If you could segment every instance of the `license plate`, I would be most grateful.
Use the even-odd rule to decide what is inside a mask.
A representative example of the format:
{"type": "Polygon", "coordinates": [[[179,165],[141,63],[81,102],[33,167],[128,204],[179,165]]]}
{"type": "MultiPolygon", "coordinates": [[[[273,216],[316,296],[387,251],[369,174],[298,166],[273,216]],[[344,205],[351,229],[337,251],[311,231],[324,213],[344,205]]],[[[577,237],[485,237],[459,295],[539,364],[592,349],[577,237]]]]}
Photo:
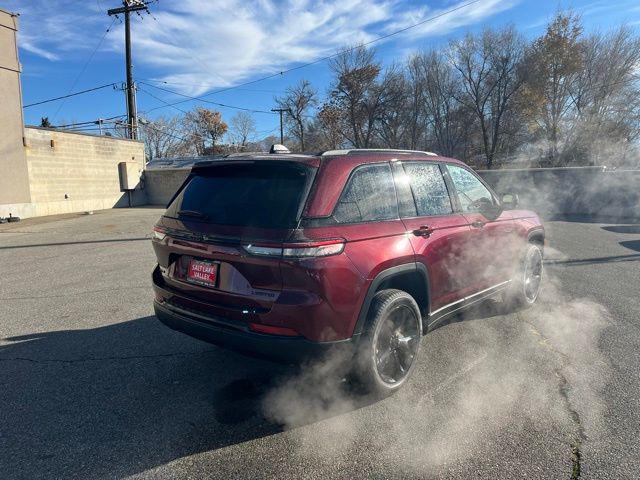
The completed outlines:
{"type": "Polygon", "coordinates": [[[187,280],[190,282],[205,286],[215,287],[217,282],[218,272],[218,263],[196,260],[191,259],[189,263],[187,273],[187,280]]]}

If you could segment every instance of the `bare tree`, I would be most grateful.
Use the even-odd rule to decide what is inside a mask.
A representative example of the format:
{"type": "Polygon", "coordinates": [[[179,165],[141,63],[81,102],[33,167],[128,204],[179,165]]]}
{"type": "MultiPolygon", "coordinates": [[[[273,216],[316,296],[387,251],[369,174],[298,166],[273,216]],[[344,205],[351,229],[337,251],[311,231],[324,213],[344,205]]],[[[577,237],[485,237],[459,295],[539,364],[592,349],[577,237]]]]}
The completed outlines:
{"type": "Polygon", "coordinates": [[[382,113],[383,97],[386,92],[384,84],[377,81],[382,68],[375,58],[375,51],[362,46],[353,48],[347,49],[331,60],[330,67],[336,78],[335,84],[330,94],[333,108],[340,109],[346,119],[346,129],[342,132],[345,138],[356,148],[369,148],[374,140],[376,121],[382,113]]]}
{"type": "Polygon", "coordinates": [[[499,31],[487,29],[480,35],[468,33],[464,39],[452,42],[450,47],[450,60],[461,78],[463,88],[458,100],[475,115],[480,128],[483,152],[485,156],[487,168],[492,168],[495,156],[500,145],[504,118],[510,109],[514,107],[516,95],[523,83],[522,66],[526,43],[512,26],[499,31]]]}
{"type": "Polygon", "coordinates": [[[286,120],[289,132],[297,141],[301,151],[305,151],[305,134],[309,109],[317,104],[317,93],[309,81],[302,79],[297,85],[287,88],[283,97],[278,97],[275,100],[279,108],[286,109],[286,120]]]}
{"type": "Polygon", "coordinates": [[[625,158],[640,135],[640,82],[636,71],[640,63],[640,41],[630,28],[624,26],[605,34],[600,33],[592,34],[583,40],[584,67],[580,72],[574,91],[575,97],[576,132],[572,144],[574,151],[578,145],[582,148],[580,163],[625,163],[625,158]]]}
{"type": "Polygon", "coordinates": [[[336,149],[342,146],[345,138],[342,133],[344,126],[345,119],[343,116],[343,112],[329,103],[325,103],[320,109],[317,115],[318,126],[322,139],[319,150],[328,149],[336,149]]]}
{"type": "Polygon", "coordinates": [[[406,148],[406,140],[408,132],[411,127],[410,122],[409,111],[411,104],[411,85],[403,72],[397,67],[393,65],[385,74],[381,81],[382,85],[379,87],[382,91],[383,95],[381,102],[380,114],[377,119],[378,123],[377,129],[382,145],[388,148],[406,148]]]}
{"type": "Polygon", "coordinates": [[[431,51],[415,55],[410,61],[409,70],[412,74],[413,81],[419,83],[420,87],[414,87],[415,91],[420,91],[420,102],[423,112],[415,113],[418,125],[422,124],[422,130],[424,134],[429,127],[433,139],[426,142],[430,148],[444,155],[454,156],[462,153],[462,144],[470,139],[468,133],[474,124],[469,109],[456,99],[461,97],[463,88],[460,77],[455,75],[455,71],[442,52],[438,51],[431,51]]]}
{"type": "Polygon", "coordinates": [[[527,79],[527,83],[531,112],[549,146],[543,164],[553,165],[558,163],[560,154],[559,149],[562,125],[573,110],[577,81],[583,68],[583,46],[580,38],[583,29],[579,18],[576,14],[558,12],[547,28],[546,33],[533,42],[528,60],[530,70],[527,79]]]}
{"type": "Polygon", "coordinates": [[[256,123],[252,116],[247,112],[239,112],[230,119],[230,136],[232,140],[237,146],[238,151],[245,150],[250,139],[256,132],[256,123]]]}
{"type": "Polygon", "coordinates": [[[187,113],[184,118],[185,129],[188,133],[195,144],[198,155],[202,155],[209,151],[215,154],[217,142],[227,133],[228,126],[222,119],[220,112],[210,110],[199,107],[192,111],[187,113]],[[207,148],[207,140],[211,144],[207,148]]]}
{"type": "Polygon", "coordinates": [[[164,158],[187,155],[193,152],[193,147],[183,135],[181,117],[169,117],[160,116],[154,120],[142,122],[140,122],[140,133],[145,145],[145,150],[148,160],[152,160],[156,158],[164,158]]]}
{"type": "Polygon", "coordinates": [[[407,85],[406,89],[408,97],[408,101],[406,107],[405,118],[407,133],[407,147],[411,149],[426,148],[427,126],[427,111],[425,105],[425,86],[426,81],[422,55],[414,55],[407,61],[406,71],[407,85]]]}

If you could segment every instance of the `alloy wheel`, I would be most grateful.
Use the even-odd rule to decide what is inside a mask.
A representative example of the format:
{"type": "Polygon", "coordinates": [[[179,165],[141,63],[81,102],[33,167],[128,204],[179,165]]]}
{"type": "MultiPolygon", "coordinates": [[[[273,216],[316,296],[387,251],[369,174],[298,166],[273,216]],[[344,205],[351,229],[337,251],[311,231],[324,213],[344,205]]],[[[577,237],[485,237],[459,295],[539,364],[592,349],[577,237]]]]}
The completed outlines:
{"type": "Polygon", "coordinates": [[[524,293],[528,302],[532,303],[536,300],[538,295],[542,277],[542,271],[543,267],[542,256],[539,249],[535,248],[535,249],[532,248],[525,262],[524,275],[524,293]]]}
{"type": "Polygon", "coordinates": [[[376,340],[374,351],[376,368],[380,377],[385,383],[393,385],[399,383],[406,377],[415,358],[419,345],[420,338],[419,323],[412,309],[405,306],[400,306],[389,314],[380,327],[376,340]]]}

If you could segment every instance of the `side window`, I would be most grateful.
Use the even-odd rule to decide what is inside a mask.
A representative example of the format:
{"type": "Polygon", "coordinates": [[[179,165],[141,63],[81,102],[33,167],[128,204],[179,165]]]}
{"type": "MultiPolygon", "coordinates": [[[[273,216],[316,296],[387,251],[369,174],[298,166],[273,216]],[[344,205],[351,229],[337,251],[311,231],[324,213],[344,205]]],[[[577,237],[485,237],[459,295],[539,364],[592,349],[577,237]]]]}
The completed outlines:
{"type": "Polygon", "coordinates": [[[415,200],[418,216],[446,215],[453,212],[451,201],[442,173],[438,164],[432,163],[405,162],[403,166],[408,177],[412,192],[415,200]]]}
{"type": "Polygon", "coordinates": [[[467,170],[461,167],[453,165],[446,165],[452,181],[456,189],[461,206],[463,212],[473,212],[480,211],[483,206],[495,204],[492,194],[474,174],[467,170]]]}
{"type": "Polygon", "coordinates": [[[394,183],[389,164],[376,164],[359,167],[354,171],[333,212],[334,219],[339,223],[350,223],[393,219],[398,218],[398,210],[394,183]]]}

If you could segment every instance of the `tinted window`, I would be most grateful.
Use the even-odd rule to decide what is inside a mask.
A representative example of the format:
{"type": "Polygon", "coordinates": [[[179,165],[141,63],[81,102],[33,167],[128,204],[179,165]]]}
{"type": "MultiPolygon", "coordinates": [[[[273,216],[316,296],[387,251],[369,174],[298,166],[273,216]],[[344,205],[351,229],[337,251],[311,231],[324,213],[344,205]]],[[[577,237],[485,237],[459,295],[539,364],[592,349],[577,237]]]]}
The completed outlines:
{"type": "Polygon", "coordinates": [[[311,169],[300,165],[265,162],[261,164],[224,165],[216,166],[195,175],[170,205],[165,215],[173,217],[201,220],[223,225],[281,228],[295,226],[307,183],[311,177],[311,169]]]}
{"type": "Polygon", "coordinates": [[[432,163],[420,163],[408,162],[403,164],[408,178],[416,205],[418,216],[443,215],[449,214],[453,212],[451,202],[447,188],[439,166],[432,163]]]}
{"type": "Polygon", "coordinates": [[[452,181],[458,194],[458,197],[461,205],[462,211],[469,212],[473,212],[481,210],[483,205],[494,205],[493,197],[489,190],[484,185],[473,173],[461,167],[449,165],[447,167],[452,181]]]}
{"type": "Polygon", "coordinates": [[[346,223],[393,219],[398,217],[396,194],[390,167],[388,164],[360,166],[353,173],[334,210],[333,217],[338,223],[346,223]]]}

